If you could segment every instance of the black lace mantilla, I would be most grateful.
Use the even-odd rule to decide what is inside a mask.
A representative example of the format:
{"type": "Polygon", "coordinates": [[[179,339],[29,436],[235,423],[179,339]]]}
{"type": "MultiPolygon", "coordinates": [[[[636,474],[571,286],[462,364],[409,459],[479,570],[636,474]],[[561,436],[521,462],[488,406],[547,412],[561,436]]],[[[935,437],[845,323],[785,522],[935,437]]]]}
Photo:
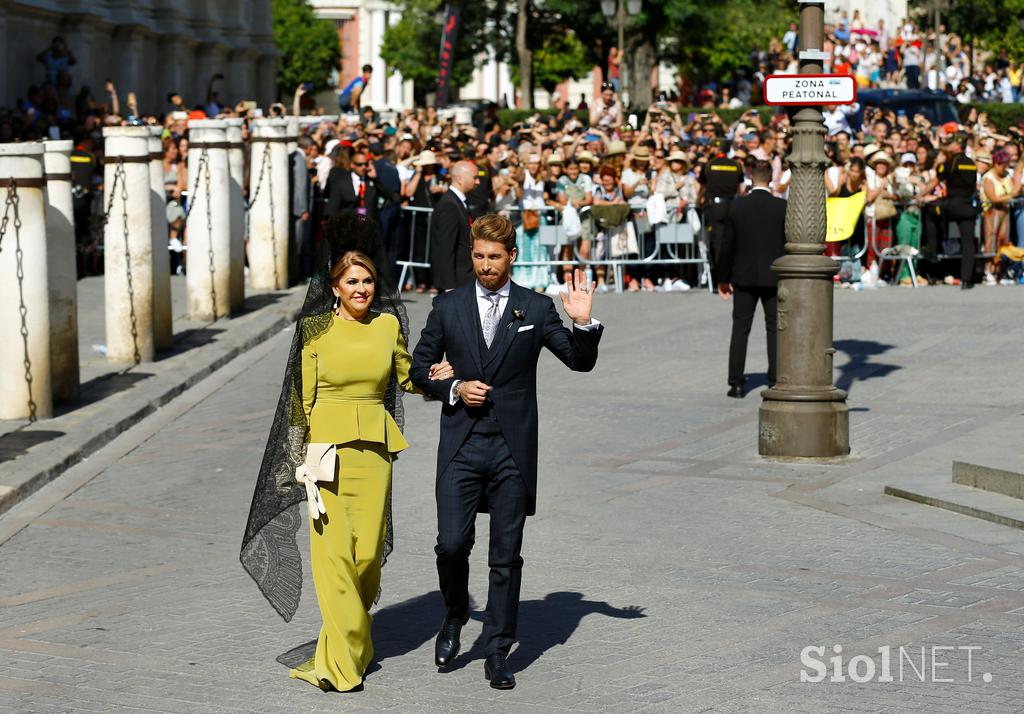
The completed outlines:
{"type": "MultiPolygon", "coordinates": [[[[290,621],[298,608],[302,587],[302,563],[296,536],[306,512],[301,506],[306,490],[294,478],[296,468],[304,459],[308,425],[302,403],[301,356],[303,345],[325,332],[330,325],[334,299],[329,282],[330,267],[348,250],[361,250],[373,259],[378,270],[378,284],[372,310],[396,315],[408,343],[409,320],[398,291],[388,273],[386,257],[374,221],[361,216],[347,215],[329,221],[324,242],[297,321],[287,360],[283,385],[262,461],[241,546],[240,561],[269,602],[285,621],[290,621]]],[[[404,428],[404,413],[400,390],[393,374],[385,393],[384,404],[400,428],[404,428]]],[[[386,508],[386,531],[383,558],[384,562],[393,549],[393,529],[390,493],[386,508]]]]}

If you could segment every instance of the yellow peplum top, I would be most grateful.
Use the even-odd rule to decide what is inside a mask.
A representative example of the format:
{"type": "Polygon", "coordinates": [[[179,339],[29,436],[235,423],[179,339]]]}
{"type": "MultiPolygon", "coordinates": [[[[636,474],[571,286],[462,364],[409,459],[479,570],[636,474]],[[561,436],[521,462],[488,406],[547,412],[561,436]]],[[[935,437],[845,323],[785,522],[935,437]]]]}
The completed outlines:
{"type": "Polygon", "coordinates": [[[303,405],[309,425],[309,442],[344,444],[358,440],[383,444],[391,454],[407,449],[408,444],[394,420],[384,407],[383,399],[390,377],[394,372],[401,390],[421,394],[409,378],[411,359],[397,318],[391,314],[370,312],[362,321],[349,320],[333,315],[329,329],[302,347],[303,405]]]}

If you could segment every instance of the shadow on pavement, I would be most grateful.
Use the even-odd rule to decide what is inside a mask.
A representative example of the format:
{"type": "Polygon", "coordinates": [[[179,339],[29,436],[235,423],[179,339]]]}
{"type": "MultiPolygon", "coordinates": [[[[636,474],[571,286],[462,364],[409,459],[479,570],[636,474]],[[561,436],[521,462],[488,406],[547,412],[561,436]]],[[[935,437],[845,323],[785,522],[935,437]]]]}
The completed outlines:
{"type": "Polygon", "coordinates": [[[863,381],[886,376],[895,371],[901,369],[900,366],[871,361],[872,357],[883,354],[892,349],[892,345],[870,340],[847,339],[835,341],[834,346],[837,351],[844,352],[849,358],[848,362],[838,370],[838,376],[835,382],[835,386],[848,392],[855,381],[863,381]]]}
{"type": "Polygon", "coordinates": [[[118,372],[101,375],[89,380],[81,385],[79,401],[73,404],[57,405],[55,412],[58,415],[69,413],[107,398],[126,390],[147,379],[154,376],[152,372],[118,372]]]}
{"type": "MultiPolygon", "coordinates": [[[[591,601],[584,599],[583,593],[562,591],[548,594],[543,600],[528,600],[520,603],[518,635],[519,645],[511,654],[509,662],[513,671],[524,671],[551,648],[567,642],[578,627],[583,618],[591,613],[619,619],[633,619],[646,617],[641,607],[633,606],[618,608],[602,601],[591,601]]],[[[447,671],[455,671],[485,657],[484,642],[479,637],[470,650],[459,656],[454,664],[447,671]]],[[[476,612],[473,619],[483,619],[486,613],[476,612]]]]}
{"type": "MultiPolygon", "coordinates": [[[[435,591],[383,608],[373,614],[373,637],[375,657],[368,670],[369,674],[379,669],[379,663],[387,659],[402,656],[418,649],[436,636],[444,616],[444,608],[440,593],[435,591]]],[[[290,668],[294,668],[314,655],[317,641],[313,639],[282,654],[276,658],[278,662],[290,668]]],[[[432,652],[425,666],[432,666],[432,652]]]]}
{"type": "Polygon", "coordinates": [[[243,309],[241,314],[245,314],[257,311],[263,308],[274,304],[286,297],[287,293],[281,292],[269,292],[246,296],[243,309]]]}
{"type": "Polygon", "coordinates": [[[167,359],[174,356],[211,343],[226,330],[222,329],[215,329],[207,327],[184,330],[175,334],[173,348],[158,353],[156,358],[157,362],[167,359]]]}
{"type": "Polygon", "coordinates": [[[0,437],[0,463],[13,460],[23,455],[33,447],[51,440],[66,435],[62,431],[44,430],[33,431],[29,430],[21,430],[7,433],[0,437]]]}

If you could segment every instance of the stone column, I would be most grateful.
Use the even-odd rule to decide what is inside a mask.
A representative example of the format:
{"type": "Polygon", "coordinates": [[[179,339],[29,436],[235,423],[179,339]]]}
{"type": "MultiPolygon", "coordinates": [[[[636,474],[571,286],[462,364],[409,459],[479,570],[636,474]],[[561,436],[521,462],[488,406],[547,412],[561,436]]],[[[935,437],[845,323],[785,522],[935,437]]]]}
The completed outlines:
{"type": "Polygon", "coordinates": [[[289,200],[289,168],[286,144],[287,121],[283,119],[258,119],[253,122],[252,149],[250,165],[249,259],[250,263],[250,286],[255,289],[283,289],[287,287],[288,272],[289,200]]]}
{"type": "Polygon", "coordinates": [[[0,243],[0,346],[0,419],[33,419],[52,416],[50,349],[50,316],[47,268],[46,216],[43,145],[36,143],[0,144],[0,216],[7,215],[7,225],[0,243]],[[17,204],[6,204],[16,196],[17,204]],[[12,179],[17,192],[11,190],[12,179]]]}
{"type": "Polygon", "coordinates": [[[153,242],[152,248],[153,264],[153,310],[154,344],[156,350],[170,350],[173,345],[172,302],[171,291],[168,242],[168,224],[166,216],[166,199],[162,160],[163,156],[162,127],[147,127],[150,133],[148,137],[151,215],[153,242]]]}
{"type": "Polygon", "coordinates": [[[44,141],[44,164],[46,184],[46,215],[47,259],[50,323],[50,362],[53,399],[59,402],[72,403],[78,400],[80,382],[77,319],[77,274],[75,232],[71,186],[70,154],[74,143],[68,140],[44,141]]]}
{"type": "Polygon", "coordinates": [[[229,187],[230,222],[231,226],[230,253],[230,309],[233,314],[240,312],[244,309],[245,290],[244,285],[245,249],[245,203],[243,191],[245,179],[245,147],[242,136],[243,119],[226,119],[226,136],[228,144],[228,161],[230,178],[229,187]]]}
{"type": "Polygon", "coordinates": [[[194,120],[189,122],[188,183],[190,190],[195,187],[189,198],[190,204],[186,233],[188,240],[187,262],[188,312],[193,320],[212,320],[230,314],[231,217],[230,210],[230,181],[228,159],[227,124],[221,120],[194,120]]]}
{"type": "MultiPolygon", "coordinates": [[[[833,457],[849,454],[849,421],[845,392],[833,386],[833,276],[839,267],[823,254],[826,231],[824,172],[827,162],[823,147],[825,131],[820,107],[802,107],[795,114],[794,140],[790,158],[793,173],[786,217],[786,254],[773,264],[772,269],[779,274],[777,326],[777,386],[765,390],[759,417],[759,453],[766,456],[833,457]]],[[[822,51],[824,36],[823,3],[801,0],[800,74],[822,74],[822,51]]]]}
{"type": "Polygon", "coordinates": [[[290,115],[286,117],[287,127],[287,137],[286,148],[289,155],[298,148],[297,141],[300,131],[301,124],[300,117],[290,115]]]}
{"type": "Polygon", "coordinates": [[[153,274],[149,155],[149,128],[144,127],[108,127],[104,129],[104,206],[111,205],[104,232],[105,273],[104,277],[107,356],[113,362],[128,362],[153,361],[155,352],[153,325],[153,274]]]}

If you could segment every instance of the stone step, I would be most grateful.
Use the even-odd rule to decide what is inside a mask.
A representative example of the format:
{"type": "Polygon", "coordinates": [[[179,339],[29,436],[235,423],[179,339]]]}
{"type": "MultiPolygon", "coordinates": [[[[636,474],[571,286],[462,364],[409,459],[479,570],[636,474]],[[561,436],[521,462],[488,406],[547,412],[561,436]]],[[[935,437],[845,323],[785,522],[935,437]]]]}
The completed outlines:
{"type": "Polygon", "coordinates": [[[945,481],[939,476],[905,481],[898,486],[888,485],[884,486],[884,494],[935,507],[1017,529],[1024,529],[1024,500],[1005,495],[945,481]]]}
{"type": "Polygon", "coordinates": [[[987,491],[1019,499],[1024,499],[1024,468],[1017,470],[1010,470],[961,461],[953,461],[952,467],[953,483],[987,491]]]}

